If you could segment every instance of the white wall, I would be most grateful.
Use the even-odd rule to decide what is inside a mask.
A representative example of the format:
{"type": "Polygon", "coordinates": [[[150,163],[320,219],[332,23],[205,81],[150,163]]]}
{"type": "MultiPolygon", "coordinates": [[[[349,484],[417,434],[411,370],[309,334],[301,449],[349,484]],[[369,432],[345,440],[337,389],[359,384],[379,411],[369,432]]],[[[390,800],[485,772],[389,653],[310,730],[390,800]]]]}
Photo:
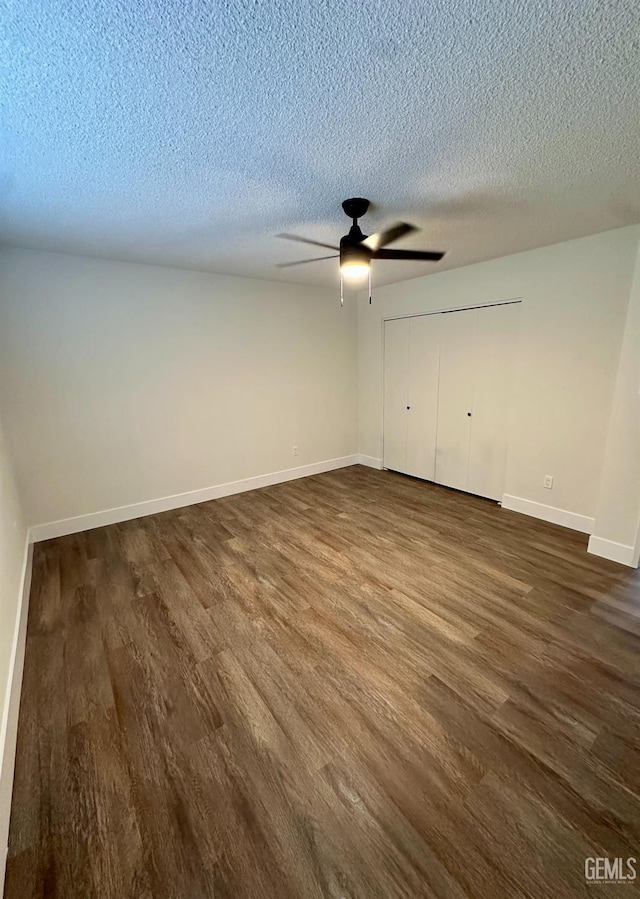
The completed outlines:
{"type": "Polygon", "coordinates": [[[636,547],[640,514],[640,250],[636,263],[618,368],[599,495],[596,511],[596,524],[590,548],[631,564],[637,565],[640,546],[636,547]],[[615,544],[608,547],[606,543],[615,544]]]}
{"type": "Polygon", "coordinates": [[[354,454],[357,449],[356,330],[355,299],[341,308],[337,291],[165,268],[5,248],[0,251],[0,393],[8,436],[17,461],[17,477],[30,525],[91,513],[354,454]],[[292,445],[299,445],[299,455],[293,458],[292,445]]]}
{"type": "Polygon", "coordinates": [[[17,645],[17,631],[25,557],[27,530],[18,497],[8,452],[0,424],[0,893],[2,889],[6,856],[15,752],[15,745],[19,690],[24,644],[23,639],[21,647],[17,645]],[[12,683],[12,672],[16,669],[16,680],[12,683]],[[16,653],[19,657],[16,664],[16,653]]]}
{"type": "Polygon", "coordinates": [[[592,518],[596,510],[607,430],[633,270],[640,239],[640,227],[634,226],[375,289],[372,307],[363,295],[359,298],[359,453],[381,459],[382,455],[382,321],[389,317],[498,301],[509,298],[522,298],[521,329],[515,385],[516,399],[504,493],[592,518]],[[543,489],[544,474],[554,475],[554,490],[543,489]]]}

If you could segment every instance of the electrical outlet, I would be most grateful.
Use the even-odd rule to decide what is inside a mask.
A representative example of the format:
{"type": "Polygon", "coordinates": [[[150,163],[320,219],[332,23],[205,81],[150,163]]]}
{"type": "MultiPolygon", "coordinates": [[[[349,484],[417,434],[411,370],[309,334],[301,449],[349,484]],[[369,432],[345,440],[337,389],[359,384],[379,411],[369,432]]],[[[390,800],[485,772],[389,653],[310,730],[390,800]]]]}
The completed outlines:
{"type": "Polygon", "coordinates": [[[299,452],[299,449],[297,445],[294,445],[292,449],[292,452],[293,456],[298,456],[299,452]]]}
{"type": "Polygon", "coordinates": [[[551,489],[553,488],[553,480],[554,480],[553,476],[547,475],[544,478],[543,484],[544,488],[551,489]]]}

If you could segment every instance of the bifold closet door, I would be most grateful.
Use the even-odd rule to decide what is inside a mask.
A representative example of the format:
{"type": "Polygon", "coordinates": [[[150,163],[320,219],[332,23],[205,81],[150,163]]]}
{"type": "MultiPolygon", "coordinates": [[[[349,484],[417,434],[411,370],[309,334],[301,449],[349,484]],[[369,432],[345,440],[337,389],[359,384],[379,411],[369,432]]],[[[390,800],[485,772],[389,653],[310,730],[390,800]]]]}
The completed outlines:
{"type": "Polygon", "coordinates": [[[439,316],[431,315],[392,320],[385,322],[384,395],[384,467],[417,477],[433,480],[435,473],[435,461],[438,397],[439,316]]]}
{"type": "Polygon", "coordinates": [[[441,318],[438,423],[435,481],[441,484],[500,501],[503,492],[509,434],[514,347],[517,339],[519,304],[505,304],[443,314],[441,318]]]}
{"type": "Polygon", "coordinates": [[[435,480],[439,484],[467,491],[469,454],[472,416],[473,382],[475,375],[475,333],[474,320],[476,310],[440,314],[440,345],[439,386],[435,480]]]}
{"type": "Polygon", "coordinates": [[[407,456],[408,407],[409,348],[410,318],[385,321],[384,330],[384,383],[383,442],[384,468],[406,473],[407,456]]]}
{"type": "Polygon", "coordinates": [[[472,410],[467,488],[469,492],[499,501],[503,494],[512,407],[512,386],[515,368],[514,356],[518,333],[520,304],[515,303],[482,308],[474,311],[475,349],[474,375],[472,386],[472,410]]]}
{"type": "Polygon", "coordinates": [[[436,444],[438,413],[439,335],[442,316],[435,314],[412,317],[410,320],[408,393],[406,473],[416,477],[431,480],[435,478],[436,444]]]}

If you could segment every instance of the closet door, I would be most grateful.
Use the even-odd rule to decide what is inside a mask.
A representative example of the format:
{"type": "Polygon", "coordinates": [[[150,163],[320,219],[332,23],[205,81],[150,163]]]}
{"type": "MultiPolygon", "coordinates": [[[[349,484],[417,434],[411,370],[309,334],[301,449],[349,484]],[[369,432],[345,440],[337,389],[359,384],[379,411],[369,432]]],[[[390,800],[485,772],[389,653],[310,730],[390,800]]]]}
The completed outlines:
{"type": "Polygon", "coordinates": [[[511,389],[520,304],[510,304],[387,321],[385,325],[384,424],[384,467],[496,500],[502,499],[511,413],[511,389]]]}
{"type": "Polygon", "coordinates": [[[408,397],[408,412],[406,473],[423,479],[434,480],[435,472],[436,442],[438,407],[439,349],[441,315],[434,314],[410,318],[408,397]]]}
{"type": "Polygon", "coordinates": [[[384,330],[384,393],[383,464],[385,468],[401,472],[406,472],[407,459],[408,407],[409,350],[410,318],[385,321],[384,330]]]}
{"type": "Polygon", "coordinates": [[[468,490],[468,470],[472,415],[473,385],[475,374],[475,319],[477,309],[440,314],[440,356],[435,479],[437,483],[463,490],[468,490]]]}
{"type": "Polygon", "coordinates": [[[472,387],[472,411],[467,490],[472,493],[497,500],[501,499],[503,494],[511,411],[511,400],[514,365],[513,359],[518,333],[520,303],[477,309],[475,313],[475,342],[472,387]]]}

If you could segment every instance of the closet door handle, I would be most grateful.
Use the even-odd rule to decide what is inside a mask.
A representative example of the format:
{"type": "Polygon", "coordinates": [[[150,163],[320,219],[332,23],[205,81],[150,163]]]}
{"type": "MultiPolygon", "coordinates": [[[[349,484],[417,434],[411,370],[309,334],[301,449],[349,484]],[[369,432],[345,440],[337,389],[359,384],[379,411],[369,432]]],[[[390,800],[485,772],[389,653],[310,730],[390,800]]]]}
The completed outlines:
{"type": "Polygon", "coordinates": [[[412,407],[408,406],[406,408],[407,410],[411,410],[409,409],[412,407]]]}
{"type": "Polygon", "coordinates": [[[471,412],[467,412],[467,416],[470,417],[472,417],[472,413],[471,412]]]}

